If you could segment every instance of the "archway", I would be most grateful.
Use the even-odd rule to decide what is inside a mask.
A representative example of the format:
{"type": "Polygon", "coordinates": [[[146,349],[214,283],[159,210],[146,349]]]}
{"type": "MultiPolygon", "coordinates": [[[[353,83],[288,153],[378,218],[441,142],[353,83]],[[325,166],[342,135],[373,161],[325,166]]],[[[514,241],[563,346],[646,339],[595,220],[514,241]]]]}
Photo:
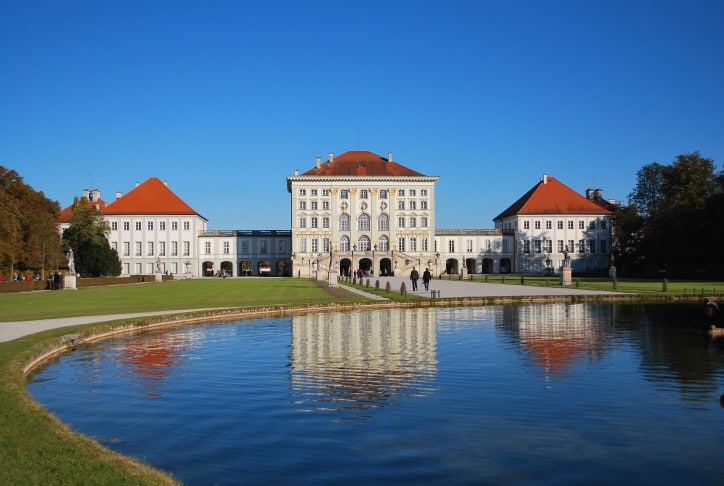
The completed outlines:
{"type": "Polygon", "coordinates": [[[239,276],[248,276],[252,274],[252,270],[251,262],[247,260],[246,260],[239,262],[239,276]]]}
{"type": "Polygon", "coordinates": [[[233,276],[233,265],[231,261],[223,261],[220,266],[221,272],[221,276],[225,277],[228,276],[233,276]]]}
{"type": "Polygon", "coordinates": [[[511,261],[509,258],[502,258],[500,264],[500,273],[510,273],[512,272],[512,268],[511,261]]]}
{"type": "Polygon", "coordinates": [[[214,263],[210,261],[206,261],[202,263],[202,275],[206,277],[212,277],[214,274],[214,263]]]}
{"type": "Polygon", "coordinates": [[[271,266],[269,261],[265,260],[264,261],[260,261],[258,264],[258,275],[261,276],[270,276],[271,274],[271,266]]]}
{"type": "Polygon", "coordinates": [[[359,269],[365,272],[373,271],[372,264],[372,260],[368,258],[361,258],[358,265],[359,269]]]}
{"type": "Polygon", "coordinates": [[[381,276],[389,276],[393,275],[392,268],[391,260],[388,258],[382,258],[379,262],[379,269],[378,274],[381,276]]]}
{"type": "Polygon", "coordinates": [[[455,258],[450,258],[446,260],[445,267],[445,273],[448,274],[457,274],[459,270],[458,267],[458,260],[455,258]]]}
{"type": "Polygon", "coordinates": [[[344,258],[340,260],[340,275],[343,276],[351,276],[351,260],[347,258],[344,258]]]}
{"type": "Polygon", "coordinates": [[[279,276],[283,276],[288,277],[289,273],[290,263],[284,260],[281,260],[277,262],[276,269],[276,275],[279,276]]]}
{"type": "Polygon", "coordinates": [[[493,260],[489,258],[484,258],[482,264],[482,273],[491,274],[489,273],[494,273],[494,262],[493,260]]]}
{"type": "Polygon", "coordinates": [[[476,259],[472,258],[469,258],[465,260],[465,265],[469,274],[473,274],[477,273],[477,264],[476,259]]]}

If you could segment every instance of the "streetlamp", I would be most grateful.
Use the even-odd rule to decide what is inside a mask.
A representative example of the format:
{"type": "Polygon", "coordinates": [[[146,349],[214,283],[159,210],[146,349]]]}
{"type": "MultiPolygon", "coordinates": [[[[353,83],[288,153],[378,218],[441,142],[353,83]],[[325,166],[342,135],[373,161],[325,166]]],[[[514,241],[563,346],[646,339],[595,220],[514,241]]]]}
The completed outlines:
{"type": "Polygon", "coordinates": [[[375,253],[377,249],[377,244],[374,244],[373,247],[373,258],[372,271],[372,275],[374,275],[375,267],[376,269],[375,253]]]}

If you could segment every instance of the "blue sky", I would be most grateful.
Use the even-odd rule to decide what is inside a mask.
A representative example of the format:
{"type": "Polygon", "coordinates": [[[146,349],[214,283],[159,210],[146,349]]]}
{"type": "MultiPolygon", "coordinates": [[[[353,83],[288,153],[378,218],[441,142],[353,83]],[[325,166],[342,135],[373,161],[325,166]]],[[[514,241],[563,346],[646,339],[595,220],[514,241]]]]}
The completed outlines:
{"type": "Polygon", "coordinates": [[[151,176],[167,180],[171,189],[209,220],[209,229],[290,229],[290,202],[285,177],[314,166],[315,157],[367,149],[430,176],[437,176],[437,228],[492,228],[492,219],[548,173],[582,194],[589,187],[601,187],[605,197],[625,201],[635,184],[636,170],[651,162],[671,163],[678,154],[698,151],[721,168],[724,157],[724,1],[661,0],[359,1],[103,1],[0,1],[0,165],[16,170],[28,183],[65,207],[86,188],[98,188],[107,202],[151,176]]]}

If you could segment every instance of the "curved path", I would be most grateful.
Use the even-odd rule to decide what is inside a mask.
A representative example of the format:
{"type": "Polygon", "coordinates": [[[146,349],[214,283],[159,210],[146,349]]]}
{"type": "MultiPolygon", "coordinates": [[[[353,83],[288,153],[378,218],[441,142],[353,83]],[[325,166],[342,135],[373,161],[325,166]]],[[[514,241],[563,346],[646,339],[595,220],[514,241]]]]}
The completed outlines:
{"type": "MultiPolygon", "coordinates": [[[[620,293],[601,291],[585,290],[559,286],[543,287],[518,285],[498,284],[449,280],[431,280],[429,291],[425,291],[421,280],[419,280],[417,292],[412,292],[410,279],[401,277],[379,277],[380,284],[383,288],[389,280],[392,289],[398,291],[403,281],[409,293],[422,296],[430,296],[432,290],[439,291],[439,298],[470,297],[495,297],[540,296],[593,295],[615,295],[620,293]]],[[[6,322],[0,322],[0,342],[10,341],[28,335],[51,329],[122,319],[138,317],[191,312],[210,309],[184,309],[186,310],[165,311],[94,316],[84,316],[28,321],[6,322]]],[[[367,294],[372,300],[380,297],[367,294]]],[[[359,293],[366,294],[362,291],[353,290],[359,293]]],[[[344,288],[352,290],[349,286],[344,288]]]]}

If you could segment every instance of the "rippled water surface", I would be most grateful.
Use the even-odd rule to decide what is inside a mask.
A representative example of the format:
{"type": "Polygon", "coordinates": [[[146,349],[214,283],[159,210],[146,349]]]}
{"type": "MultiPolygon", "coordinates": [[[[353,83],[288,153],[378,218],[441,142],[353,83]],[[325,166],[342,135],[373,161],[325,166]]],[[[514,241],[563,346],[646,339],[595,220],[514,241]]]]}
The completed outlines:
{"type": "Polygon", "coordinates": [[[401,309],[309,315],[167,329],[86,345],[60,358],[31,377],[28,387],[34,397],[75,429],[124,454],[134,456],[166,470],[186,484],[298,484],[387,482],[396,484],[505,483],[559,484],[576,483],[719,484],[724,473],[724,410],[718,400],[724,389],[724,344],[705,335],[700,306],[584,304],[553,304],[470,308],[401,309]]]}

